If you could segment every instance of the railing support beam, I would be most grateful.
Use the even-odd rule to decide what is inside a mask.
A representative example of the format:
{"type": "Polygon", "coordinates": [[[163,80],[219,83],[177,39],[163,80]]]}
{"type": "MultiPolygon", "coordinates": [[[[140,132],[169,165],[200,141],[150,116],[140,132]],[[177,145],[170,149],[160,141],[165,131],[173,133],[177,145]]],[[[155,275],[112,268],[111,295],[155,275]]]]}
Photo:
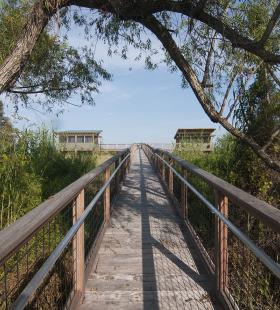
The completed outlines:
{"type": "MultiPolygon", "coordinates": [[[[188,203],[187,194],[188,190],[186,185],[182,182],[181,183],[181,201],[182,215],[183,219],[186,219],[188,216],[188,203]]],[[[183,168],[182,169],[182,176],[183,176],[186,181],[187,179],[187,170],[183,168]]]]}
{"type": "MultiPolygon", "coordinates": [[[[110,217],[110,184],[106,189],[104,195],[104,208],[105,222],[107,223],[109,221],[110,217]]],[[[109,180],[110,176],[110,166],[107,168],[106,169],[104,175],[104,183],[105,183],[109,180]]]]}
{"type": "MultiPolygon", "coordinates": [[[[226,225],[221,220],[216,217],[215,220],[215,232],[216,236],[215,241],[216,245],[215,254],[216,252],[215,267],[216,283],[216,287],[219,292],[223,293],[228,285],[228,229],[226,225]]],[[[228,217],[228,198],[217,190],[215,190],[215,197],[217,209],[226,217],[228,217]]]]}
{"type": "MultiPolygon", "coordinates": [[[[85,283],[85,270],[84,249],[84,225],[83,223],[77,232],[74,241],[73,247],[74,253],[74,262],[76,262],[76,290],[79,295],[81,301],[82,300],[83,300],[84,295],[85,283]]],[[[77,197],[74,202],[73,209],[73,223],[77,223],[76,222],[84,211],[84,190],[82,190],[77,197]]]]}
{"type": "MultiPolygon", "coordinates": [[[[168,187],[170,194],[173,194],[173,172],[170,168],[169,170],[168,185],[168,187]]],[[[171,160],[170,159],[169,163],[172,167],[173,164],[173,161],[171,160]]]]}
{"type": "MultiPolygon", "coordinates": [[[[115,181],[116,179],[116,190],[118,193],[120,189],[121,175],[121,171],[120,169],[116,176],[115,181]]],[[[115,166],[116,169],[119,165],[122,159],[120,158],[116,161],[115,166]]]]}
{"type": "MultiPolygon", "coordinates": [[[[164,163],[163,162],[161,163],[162,167],[162,178],[164,182],[165,180],[165,170],[166,168],[164,163]]],[[[164,159],[165,158],[164,154],[162,154],[162,158],[164,159]]]]}

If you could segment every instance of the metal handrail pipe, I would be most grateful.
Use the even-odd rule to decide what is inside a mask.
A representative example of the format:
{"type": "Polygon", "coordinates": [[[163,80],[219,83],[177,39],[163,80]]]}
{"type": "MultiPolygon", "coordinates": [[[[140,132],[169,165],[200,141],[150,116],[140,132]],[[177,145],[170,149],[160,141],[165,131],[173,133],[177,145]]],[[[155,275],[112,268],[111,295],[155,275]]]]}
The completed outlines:
{"type": "Polygon", "coordinates": [[[16,300],[10,307],[11,310],[20,310],[25,308],[36,292],[38,288],[42,285],[47,276],[54,266],[61,254],[66,248],[77,232],[89,214],[93,209],[100,198],[110,184],[112,180],[125,161],[127,160],[130,155],[130,152],[121,162],[101,188],[86,208],[79,218],[75,223],[70,229],[65,236],[52,253],[37,272],[21,293],[16,300]]]}
{"type": "Polygon", "coordinates": [[[171,165],[160,156],[158,154],[154,153],[161,161],[165,163],[182,182],[202,201],[211,211],[214,214],[223,222],[227,225],[227,226],[237,238],[245,244],[263,264],[275,275],[280,279],[280,265],[277,263],[260,248],[242,232],[219,211],[196,189],[177,172],[171,165]]]}

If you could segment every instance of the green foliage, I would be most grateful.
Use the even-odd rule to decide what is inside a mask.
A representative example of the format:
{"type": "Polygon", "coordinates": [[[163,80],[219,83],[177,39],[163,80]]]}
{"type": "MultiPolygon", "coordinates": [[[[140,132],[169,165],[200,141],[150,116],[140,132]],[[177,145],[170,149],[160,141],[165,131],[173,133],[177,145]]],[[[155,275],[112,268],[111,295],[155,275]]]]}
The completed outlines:
{"type": "Polygon", "coordinates": [[[88,41],[97,38],[103,41],[103,42],[107,47],[107,52],[108,56],[119,55],[124,61],[129,59],[129,49],[133,47],[135,56],[133,60],[137,61],[144,60],[146,69],[152,70],[156,69],[161,59],[158,55],[161,49],[153,47],[151,39],[144,30],[143,26],[136,22],[131,20],[122,20],[118,17],[114,15],[100,12],[90,15],[86,15],[78,9],[73,12],[73,21],[79,26],[84,28],[85,37],[88,41]]]}
{"type": "Polygon", "coordinates": [[[30,163],[26,149],[26,141],[25,137],[21,137],[18,141],[15,147],[14,141],[15,137],[13,133],[9,131],[5,133],[1,132],[0,139],[0,188],[1,198],[0,228],[2,228],[33,208],[41,201],[41,187],[36,176],[30,168],[30,163]]]}
{"type": "MultiPolygon", "coordinates": [[[[280,183],[279,176],[268,169],[263,163],[248,146],[242,144],[229,134],[227,134],[217,140],[215,144],[214,151],[210,153],[204,153],[197,150],[195,151],[177,151],[177,155],[191,162],[197,166],[215,175],[263,200],[267,201],[275,206],[279,206],[280,196],[280,183]]],[[[204,184],[197,184],[199,189],[208,197],[212,196],[205,190],[204,184]]]]}
{"type": "MultiPolygon", "coordinates": [[[[190,161],[199,167],[210,172],[236,186],[279,208],[280,194],[280,184],[279,175],[270,171],[248,146],[244,145],[230,135],[226,135],[217,140],[215,145],[214,152],[208,154],[196,151],[192,152],[179,152],[178,155],[183,158],[190,161]]],[[[241,243],[231,236],[228,240],[229,269],[228,273],[229,277],[229,286],[232,296],[240,308],[261,309],[276,309],[279,302],[279,285],[276,278],[267,269],[260,265],[255,256],[242,246],[243,250],[240,256],[241,243]],[[244,273],[248,273],[251,281],[242,281],[244,277],[244,273]],[[249,295],[248,292],[255,292],[249,295]],[[247,294],[248,298],[244,299],[247,294]]],[[[229,220],[243,231],[252,240],[257,244],[273,259],[278,262],[279,258],[279,242],[277,234],[272,232],[265,223],[261,221],[246,210],[238,206],[229,199],[229,220]]],[[[188,218],[213,262],[215,258],[214,232],[215,220],[213,215],[205,205],[190,191],[188,191],[188,218]]],[[[188,175],[188,181],[206,197],[211,203],[215,203],[212,187],[198,177],[189,172],[188,175]]]]}
{"type": "MultiPolygon", "coordinates": [[[[75,94],[80,96],[81,103],[94,104],[93,94],[97,92],[102,80],[110,80],[111,76],[102,66],[102,65],[94,60],[94,52],[89,48],[84,47],[80,49],[72,48],[68,43],[66,37],[59,38],[55,33],[56,24],[53,22],[43,31],[26,65],[22,74],[15,84],[7,93],[17,107],[19,103],[23,103],[27,106],[34,104],[41,104],[45,109],[49,111],[56,107],[63,107],[69,98],[75,94]]],[[[13,3],[5,4],[0,10],[0,39],[1,43],[0,50],[0,65],[10,53],[25,23],[32,4],[30,1],[14,1],[13,3]]],[[[60,10],[60,20],[63,21],[66,16],[67,10],[60,10]]]]}
{"type": "MultiPolygon", "coordinates": [[[[197,151],[191,152],[183,152],[180,156],[192,162],[198,166],[206,170],[256,196],[276,206],[279,206],[280,196],[280,181],[279,174],[275,173],[266,167],[261,160],[246,144],[239,141],[228,135],[217,140],[214,152],[209,154],[203,153],[197,151]]],[[[265,67],[261,66],[258,71],[254,81],[246,91],[242,81],[240,81],[240,93],[239,106],[235,114],[237,125],[240,130],[253,138],[262,147],[266,145],[274,132],[279,128],[280,118],[280,107],[279,103],[280,97],[280,93],[272,79],[267,74],[265,67]]],[[[267,150],[275,159],[279,158],[280,146],[280,139],[278,134],[267,146],[267,150]]]]}
{"type": "Polygon", "coordinates": [[[40,130],[36,132],[27,131],[21,132],[7,128],[1,130],[0,137],[0,228],[5,227],[35,207],[40,203],[69,184],[74,181],[87,172],[95,167],[96,163],[96,157],[66,157],[56,149],[51,133],[44,130],[40,130]]]}
{"type": "MultiPolygon", "coordinates": [[[[235,114],[236,120],[237,118],[239,128],[244,132],[252,136],[259,145],[264,146],[279,125],[280,121],[280,107],[279,103],[280,99],[280,92],[276,87],[274,82],[268,75],[265,68],[263,66],[258,70],[256,78],[247,91],[245,90],[242,82],[240,80],[240,93],[242,94],[240,97],[240,104],[235,114]]],[[[280,141],[278,136],[278,142],[274,141],[274,146],[279,145],[280,141]]]]}
{"type": "Polygon", "coordinates": [[[191,162],[201,168],[216,175],[217,176],[222,178],[228,181],[233,181],[234,177],[231,172],[232,171],[234,156],[233,158],[233,153],[235,145],[235,140],[231,135],[226,135],[217,140],[215,145],[214,152],[205,153],[201,151],[197,148],[192,149],[188,151],[180,150],[182,151],[177,151],[178,156],[187,160],[191,162]]]}
{"type": "MultiPolygon", "coordinates": [[[[235,115],[238,126],[243,132],[251,136],[257,143],[268,151],[275,160],[279,159],[280,145],[280,139],[279,135],[270,140],[270,137],[279,129],[280,119],[280,107],[279,103],[280,97],[280,92],[277,88],[274,82],[268,75],[265,67],[261,66],[257,73],[256,78],[247,91],[243,90],[242,82],[240,86],[242,94],[239,99],[240,103],[235,115]]],[[[280,183],[279,174],[273,172],[266,168],[262,162],[248,146],[238,141],[235,148],[235,164],[233,168],[238,176],[238,186],[261,198],[274,205],[278,205],[280,200],[279,191],[280,193],[280,183]]]]}
{"type": "Polygon", "coordinates": [[[255,154],[252,150],[245,145],[238,142],[235,149],[235,165],[233,166],[233,170],[236,176],[236,181],[234,184],[240,187],[246,191],[274,205],[279,207],[280,195],[280,183],[279,176],[275,173],[268,170],[262,162],[255,154]]]}

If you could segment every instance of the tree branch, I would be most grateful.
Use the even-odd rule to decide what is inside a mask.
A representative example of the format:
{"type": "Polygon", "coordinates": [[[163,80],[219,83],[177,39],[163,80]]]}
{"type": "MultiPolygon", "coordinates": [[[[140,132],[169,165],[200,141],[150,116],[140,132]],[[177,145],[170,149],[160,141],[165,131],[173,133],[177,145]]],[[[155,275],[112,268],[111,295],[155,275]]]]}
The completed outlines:
{"type": "MultiPolygon", "coordinates": [[[[206,113],[213,122],[218,122],[227,130],[235,136],[247,143],[264,162],[271,168],[280,172],[280,166],[279,162],[272,160],[251,137],[246,135],[233,126],[223,117],[219,115],[211,101],[206,94],[197,77],[190,65],[183,56],[167,29],[155,18],[150,14],[164,11],[177,12],[200,21],[215,30],[223,37],[230,41],[233,47],[241,48],[259,57],[265,62],[273,64],[280,64],[280,55],[274,54],[268,51],[257,42],[243,36],[239,32],[223,22],[221,19],[201,10],[195,10],[196,7],[191,0],[176,1],[170,0],[156,0],[152,1],[142,0],[128,1],[114,0],[114,4],[117,3],[119,7],[115,8],[111,5],[111,1],[101,0],[38,0],[34,5],[21,34],[11,53],[5,60],[0,67],[0,93],[12,87],[12,86],[23,70],[26,63],[42,31],[54,14],[62,7],[72,5],[76,5],[96,9],[117,15],[121,19],[138,21],[153,32],[157,36],[187,80],[191,86],[198,100],[206,113]]],[[[269,29],[274,27],[271,22],[270,26],[268,25],[267,33],[271,33],[269,29]]]]}
{"type": "Polygon", "coordinates": [[[43,85],[42,83],[38,84],[34,84],[29,86],[14,86],[14,89],[29,89],[39,87],[43,85]]]}
{"type": "Polygon", "coordinates": [[[216,33],[215,31],[211,39],[210,43],[210,47],[208,52],[206,61],[205,65],[204,74],[201,84],[203,88],[205,88],[209,79],[209,72],[211,61],[212,55],[214,51],[214,41],[216,33]]]}
{"type": "MultiPolygon", "coordinates": [[[[31,53],[43,30],[55,13],[62,8],[74,4],[74,2],[70,0],[38,0],[34,5],[27,19],[27,21],[11,53],[0,66],[0,93],[12,87],[22,72],[28,59],[30,58],[31,53]]],[[[98,9],[104,7],[104,1],[100,0],[91,0],[91,5],[98,9]]]]}
{"type": "Polygon", "coordinates": [[[278,126],[278,127],[271,136],[269,140],[262,148],[263,151],[267,151],[265,150],[272,144],[274,140],[280,133],[280,126],[278,126]]]}
{"type": "Polygon", "coordinates": [[[236,137],[245,142],[251,147],[254,151],[270,168],[280,172],[280,164],[278,161],[274,160],[265,152],[262,149],[253,139],[231,125],[225,118],[221,117],[214,107],[212,103],[205,93],[204,90],[199,82],[197,77],[190,65],[184,57],[173,39],[171,35],[163,25],[153,16],[150,16],[145,18],[137,20],[153,32],[161,42],[170,55],[173,60],[181,71],[183,75],[186,79],[190,85],[202,107],[206,113],[213,122],[218,122],[228,131],[236,137]]]}
{"type": "Polygon", "coordinates": [[[279,3],[276,8],[265,30],[263,34],[261,40],[260,38],[259,43],[258,41],[259,46],[263,47],[271,34],[279,18],[280,14],[280,3],[279,3]]]}
{"type": "Polygon", "coordinates": [[[267,65],[266,66],[268,71],[271,76],[277,85],[280,86],[280,81],[272,69],[271,66],[267,65]]]}
{"type": "Polygon", "coordinates": [[[236,67],[234,67],[232,72],[230,80],[225,93],[221,107],[219,113],[220,116],[222,116],[226,105],[227,103],[227,99],[229,95],[231,89],[235,79],[238,73],[238,71],[236,67]]]}
{"type": "Polygon", "coordinates": [[[228,121],[231,116],[236,106],[237,106],[238,100],[241,96],[240,94],[236,97],[235,97],[233,102],[228,113],[226,117],[226,121],[227,119],[228,121]]]}
{"type": "Polygon", "coordinates": [[[249,38],[242,36],[238,31],[233,29],[219,19],[203,11],[199,11],[193,16],[192,12],[190,11],[189,6],[190,6],[189,1],[181,1],[177,2],[173,10],[198,20],[209,26],[231,42],[233,47],[237,48],[241,48],[253,54],[254,54],[262,59],[266,62],[271,63],[280,63],[280,56],[272,53],[264,49],[259,43],[254,41],[249,38]]]}
{"type": "MultiPolygon", "coordinates": [[[[239,31],[234,29],[225,23],[220,19],[200,9],[200,4],[207,1],[201,1],[196,6],[192,0],[175,1],[171,0],[159,0],[149,1],[145,0],[131,1],[118,1],[114,0],[114,8],[110,2],[103,1],[103,5],[99,9],[115,14],[120,18],[126,20],[138,20],[159,12],[166,11],[180,13],[191,18],[198,20],[215,30],[221,35],[231,42],[233,47],[237,48],[241,48],[261,58],[266,62],[275,64],[280,63],[280,55],[274,54],[264,49],[259,43],[249,38],[242,36],[239,31]],[[118,9],[116,9],[116,3],[119,5],[118,9]]],[[[71,4],[89,8],[97,8],[95,0],[71,0],[71,4]]]]}
{"type": "Polygon", "coordinates": [[[8,56],[0,67],[0,93],[10,87],[15,81],[19,75],[22,71],[41,33],[51,18],[59,9],[67,4],[68,0],[50,0],[46,1],[40,0],[34,4],[33,8],[29,16],[21,34],[14,47],[12,53],[8,56]]]}
{"type": "MultiPolygon", "coordinates": [[[[50,88],[35,90],[26,90],[26,91],[15,89],[8,89],[7,91],[8,93],[21,94],[35,94],[51,92],[57,91],[61,92],[63,91],[67,91],[71,90],[76,89],[79,87],[77,86],[69,86],[71,87],[63,88],[50,88]]],[[[23,88],[25,88],[24,86],[23,88]]]]}
{"type": "MultiPolygon", "coordinates": [[[[221,35],[232,43],[233,47],[238,47],[258,56],[266,62],[274,64],[280,63],[280,55],[274,54],[266,50],[257,42],[243,36],[236,30],[227,25],[220,19],[202,10],[196,10],[200,4],[204,5],[206,1],[200,1],[198,5],[194,5],[192,0],[177,1],[169,0],[159,0],[149,1],[145,0],[131,1],[113,1],[119,5],[117,9],[111,5],[111,1],[101,0],[38,0],[34,5],[21,34],[11,53],[5,60],[0,67],[0,93],[11,87],[21,73],[42,31],[54,14],[62,7],[73,5],[95,9],[109,13],[116,14],[120,18],[126,20],[137,20],[151,14],[164,11],[177,12],[200,21],[215,30],[221,35]]],[[[268,33],[272,24],[272,20],[267,32],[268,33]]]]}

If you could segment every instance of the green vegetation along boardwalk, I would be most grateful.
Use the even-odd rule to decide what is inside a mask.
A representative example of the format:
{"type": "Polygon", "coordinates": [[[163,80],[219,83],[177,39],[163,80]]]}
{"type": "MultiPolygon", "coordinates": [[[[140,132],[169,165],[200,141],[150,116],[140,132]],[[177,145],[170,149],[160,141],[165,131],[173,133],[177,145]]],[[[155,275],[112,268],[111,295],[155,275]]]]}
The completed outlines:
{"type": "Polygon", "coordinates": [[[119,152],[35,208],[6,228],[0,231],[0,309],[22,310],[29,309],[75,309],[84,310],[95,309],[142,310],[177,309],[250,309],[263,310],[280,309],[280,266],[279,262],[280,210],[251,195],[169,152],[143,144],[119,152]],[[248,225],[248,219],[253,220],[256,225],[248,225]]]}
{"type": "Polygon", "coordinates": [[[131,167],[120,193],[119,197],[114,207],[109,226],[106,231],[97,259],[97,265],[91,272],[86,284],[84,302],[79,309],[198,309],[221,309],[213,297],[214,287],[214,281],[204,270],[199,258],[196,254],[189,237],[184,231],[183,222],[173,209],[159,180],[143,151],[136,150],[131,159],[131,167]]]}

